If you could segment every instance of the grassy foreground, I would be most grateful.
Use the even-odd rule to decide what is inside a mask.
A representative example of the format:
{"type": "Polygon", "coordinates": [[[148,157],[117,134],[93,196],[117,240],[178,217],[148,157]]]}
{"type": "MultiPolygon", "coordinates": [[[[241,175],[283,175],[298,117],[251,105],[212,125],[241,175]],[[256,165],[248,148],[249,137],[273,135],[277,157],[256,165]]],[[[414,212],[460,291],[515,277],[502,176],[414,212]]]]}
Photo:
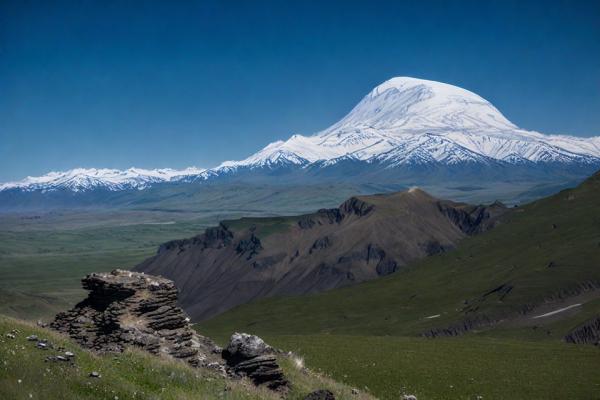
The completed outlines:
{"type": "MultiPolygon", "coordinates": [[[[486,400],[497,399],[578,399],[585,400],[600,399],[600,348],[545,341],[524,341],[509,339],[486,338],[469,335],[457,338],[431,339],[408,337],[335,335],[288,335],[270,336],[265,338],[275,346],[292,351],[304,357],[307,367],[319,371],[324,371],[335,380],[349,385],[368,390],[380,399],[400,399],[402,394],[414,394],[420,399],[434,400],[457,399],[475,399],[479,396],[486,400]]],[[[224,336],[218,332],[204,332],[224,340],[224,336]]]]}
{"type": "MultiPolygon", "coordinates": [[[[209,399],[279,399],[280,396],[266,389],[258,388],[246,380],[234,381],[228,380],[208,371],[192,368],[181,362],[160,359],[137,350],[130,350],[124,353],[99,356],[82,349],[70,340],[53,332],[16,320],[0,316],[0,399],[58,399],[62,400],[99,399],[121,400],[128,399],[159,399],[164,400],[209,399]],[[52,343],[76,354],[74,365],[67,362],[44,362],[46,356],[60,354],[57,350],[41,350],[36,348],[35,343],[27,341],[26,337],[32,333],[47,339],[52,343]],[[92,378],[88,375],[93,371],[101,373],[101,378],[92,378]],[[16,329],[15,338],[10,338],[5,335],[16,329]]],[[[323,388],[331,389],[339,399],[370,399],[369,394],[352,395],[350,387],[335,382],[319,374],[296,367],[290,358],[281,358],[280,363],[293,385],[287,399],[301,399],[310,391],[323,388]]]]}
{"type": "Polygon", "coordinates": [[[436,400],[453,399],[474,399],[481,395],[483,399],[600,399],[600,349],[589,346],[579,346],[556,343],[470,338],[444,339],[429,339],[394,337],[309,335],[311,336],[285,336],[269,338],[272,343],[283,348],[293,350],[304,356],[308,367],[326,371],[336,380],[362,388],[367,387],[375,395],[383,399],[399,399],[403,393],[415,394],[420,399],[436,400]]]}

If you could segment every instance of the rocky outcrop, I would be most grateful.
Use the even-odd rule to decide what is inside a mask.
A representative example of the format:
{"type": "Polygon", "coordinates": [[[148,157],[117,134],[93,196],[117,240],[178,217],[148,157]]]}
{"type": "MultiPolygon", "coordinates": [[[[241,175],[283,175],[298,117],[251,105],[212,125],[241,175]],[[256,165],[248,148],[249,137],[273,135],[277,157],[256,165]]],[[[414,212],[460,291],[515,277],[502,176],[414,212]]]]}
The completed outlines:
{"type": "Polygon", "coordinates": [[[224,349],[222,354],[227,363],[231,373],[240,376],[248,376],[256,385],[264,385],[273,390],[284,391],[288,389],[289,383],[277,363],[274,350],[269,346],[260,338],[256,336],[243,333],[234,333],[231,337],[228,346],[224,349]]]}
{"type": "Polygon", "coordinates": [[[370,213],[374,209],[374,205],[366,202],[356,197],[352,197],[340,205],[340,209],[344,215],[351,215],[353,214],[359,216],[364,216],[370,213]]]}
{"type": "Polygon", "coordinates": [[[239,241],[236,247],[236,251],[238,255],[244,255],[248,261],[254,256],[258,254],[263,248],[259,238],[252,233],[247,239],[243,239],[239,241]]]}
{"type": "Polygon", "coordinates": [[[311,254],[315,251],[328,248],[331,244],[331,240],[328,236],[324,236],[315,240],[309,251],[309,254],[311,254]]]}
{"type": "Polygon", "coordinates": [[[297,224],[302,229],[310,229],[316,226],[329,225],[334,223],[338,224],[347,217],[352,215],[356,215],[360,217],[368,215],[374,208],[374,205],[368,203],[355,197],[352,197],[341,204],[338,208],[326,209],[319,209],[316,213],[299,217],[297,224]]]}
{"type": "Polygon", "coordinates": [[[121,352],[128,346],[136,346],[156,355],[163,355],[183,360],[194,366],[207,366],[222,370],[221,350],[210,340],[197,334],[192,328],[186,315],[177,305],[177,290],[172,281],[159,277],[121,270],[115,270],[109,273],[93,273],[82,279],[83,287],[90,292],[87,298],[68,311],[59,313],[50,325],[54,329],[67,334],[84,347],[100,352],[121,352]]]}
{"type": "Polygon", "coordinates": [[[468,205],[460,206],[455,203],[446,201],[438,201],[438,207],[439,211],[446,215],[460,230],[466,234],[471,235],[486,231],[494,227],[498,222],[497,217],[507,212],[507,208],[502,203],[497,201],[489,206],[474,206],[468,205]]]}
{"type": "Polygon", "coordinates": [[[230,245],[233,239],[233,234],[226,226],[221,223],[219,226],[207,228],[203,234],[187,239],[173,240],[160,245],[157,254],[162,254],[169,251],[176,250],[180,253],[185,251],[186,247],[192,246],[198,246],[204,249],[221,249],[230,245]]]}
{"type": "Polygon", "coordinates": [[[316,226],[329,225],[336,223],[340,223],[343,219],[343,215],[340,208],[335,208],[331,209],[321,209],[316,212],[318,213],[306,215],[299,217],[297,224],[302,229],[310,229],[316,226]]]}
{"type": "MultiPolygon", "coordinates": [[[[275,351],[259,337],[246,334],[233,334],[225,351],[217,346],[208,338],[198,335],[192,328],[186,315],[177,305],[177,290],[172,281],[165,278],[117,269],[109,273],[93,273],[82,279],[83,287],[90,292],[87,298],[68,311],[59,313],[50,325],[54,329],[69,335],[82,346],[98,352],[122,352],[129,346],[136,346],[155,355],[175,358],[185,361],[194,367],[203,367],[219,371],[225,376],[233,378],[248,377],[257,385],[264,385],[271,389],[286,392],[289,384],[277,362],[275,351]]],[[[27,340],[37,340],[36,336],[27,340]]]]}
{"type": "Polygon", "coordinates": [[[589,344],[600,345],[600,316],[592,319],[586,322],[582,325],[574,329],[570,332],[564,337],[564,341],[568,343],[581,344],[589,344]]]}

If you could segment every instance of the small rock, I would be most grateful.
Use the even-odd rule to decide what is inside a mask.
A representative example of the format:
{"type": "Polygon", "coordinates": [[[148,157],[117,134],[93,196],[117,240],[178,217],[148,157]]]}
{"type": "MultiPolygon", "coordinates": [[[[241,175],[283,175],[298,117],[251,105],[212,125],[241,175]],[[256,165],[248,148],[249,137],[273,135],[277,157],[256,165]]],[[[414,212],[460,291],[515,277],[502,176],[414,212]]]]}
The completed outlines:
{"type": "Polygon", "coordinates": [[[40,349],[44,349],[44,350],[48,348],[48,347],[47,343],[40,341],[38,343],[37,341],[36,347],[40,349]]]}
{"type": "Polygon", "coordinates": [[[58,356],[56,356],[56,360],[65,362],[68,361],[68,358],[60,355],[58,356]]]}
{"type": "Polygon", "coordinates": [[[248,359],[268,353],[272,352],[272,348],[265,343],[260,337],[243,333],[236,333],[231,336],[229,344],[226,351],[230,357],[244,359],[248,359]]]}
{"type": "Polygon", "coordinates": [[[67,352],[64,352],[65,357],[70,358],[76,357],[75,356],[75,354],[69,351],[65,351],[67,352]]]}
{"type": "Polygon", "coordinates": [[[279,391],[287,391],[289,384],[278,364],[276,357],[273,353],[273,349],[257,336],[237,332],[232,335],[229,343],[227,347],[223,352],[223,357],[236,375],[242,375],[247,376],[253,380],[256,385],[266,385],[268,388],[279,391]]]}
{"type": "Polygon", "coordinates": [[[404,395],[403,398],[403,400],[417,400],[417,397],[414,395],[404,395]]]}
{"type": "Polygon", "coordinates": [[[40,320],[38,320],[37,323],[38,326],[43,327],[47,327],[48,325],[48,324],[40,320]]]}
{"type": "Polygon", "coordinates": [[[10,339],[15,339],[15,335],[11,333],[7,333],[5,336],[10,339]]]}
{"type": "Polygon", "coordinates": [[[353,388],[351,392],[353,395],[357,395],[359,394],[359,390],[355,388],[353,388]]]}
{"type": "Polygon", "coordinates": [[[101,378],[101,376],[97,371],[93,371],[88,375],[92,378],[101,378]]]}
{"type": "Polygon", "coordinates": [[[310,393],[305,397],[304,396],[304,400],[335,400],[335,396],[334,395],[331,391],[323,389],[319,390],[317,390],[310,393]]]}
{"type": "Polygon", "coordinates": [[[26,340],[31,341],[38,341],[38,339],[37,335],[31,335],[26,337],[26,340]]]}

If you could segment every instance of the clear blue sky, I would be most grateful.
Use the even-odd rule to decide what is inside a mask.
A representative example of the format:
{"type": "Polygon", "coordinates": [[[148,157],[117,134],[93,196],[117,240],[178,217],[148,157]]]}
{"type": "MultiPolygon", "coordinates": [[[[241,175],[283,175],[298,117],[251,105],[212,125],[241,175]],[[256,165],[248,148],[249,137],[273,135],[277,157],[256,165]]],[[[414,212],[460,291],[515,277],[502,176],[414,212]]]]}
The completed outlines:
{"type": "Polygon", "coordinates": [[[329,126],[350,110],[372,87],[393,76],[411,76],[447,82],[470,89],[491,101],[511,120],[525,129],[585,136],[600,135],[600,1],[389,1],[297,1],[177,1],[45,1],[4,0],[0,2],[0,181],[76,167],[156,167],[213,166],[226,159],[241,159],[272,141],[297,133],[310,134],[329,126]]]}

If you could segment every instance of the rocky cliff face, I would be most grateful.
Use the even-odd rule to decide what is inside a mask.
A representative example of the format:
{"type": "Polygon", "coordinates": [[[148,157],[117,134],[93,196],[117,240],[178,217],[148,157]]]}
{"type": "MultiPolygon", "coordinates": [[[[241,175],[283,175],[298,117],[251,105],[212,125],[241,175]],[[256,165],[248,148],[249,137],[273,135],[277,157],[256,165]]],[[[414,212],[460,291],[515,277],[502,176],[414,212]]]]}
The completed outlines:
{"type": "Polygon", "coordinates": [[[173,241],[161,246],[156,256],[135,267],[136,271],[165,276],[175,281],[181,291],[180,303],[195,320],[207,319],[233,307],[262,297],[313,293],[372,279],[395,272],[411,261],[451,249],[464,237],[482,232],[494,226],[507,209],[500,204],[478,206],[439,200],[418,189],[412,189],[405,192],[381,195],[352,197],[337,208],[319,210],[314,213],[295,217],[253,218],[222,222],[219,226],[207,229],[205,233],[189,239],[173,241]]]}

